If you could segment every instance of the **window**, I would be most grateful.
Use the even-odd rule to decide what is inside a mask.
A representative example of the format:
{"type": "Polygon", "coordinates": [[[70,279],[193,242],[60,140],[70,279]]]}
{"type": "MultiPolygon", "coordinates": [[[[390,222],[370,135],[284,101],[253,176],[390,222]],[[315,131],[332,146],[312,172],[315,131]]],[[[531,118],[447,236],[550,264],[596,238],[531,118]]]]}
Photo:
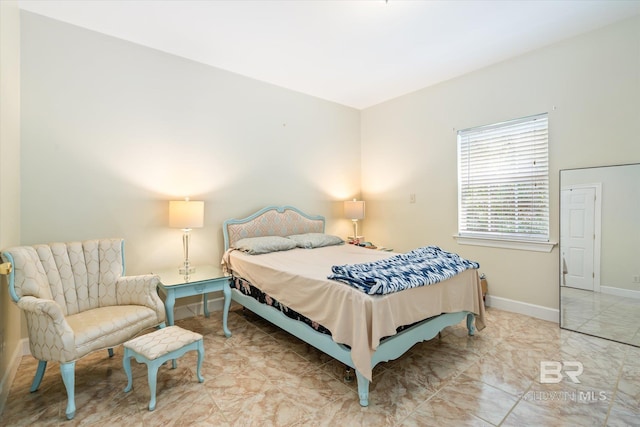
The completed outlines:
{"type": "Polygon", "coordinates": [[[548,124],[547,113],[510,121],[458,131],[459,223],[458,236],[483,239],[543,242],[549,242],[549,185],[548,162],[548,124]]]}

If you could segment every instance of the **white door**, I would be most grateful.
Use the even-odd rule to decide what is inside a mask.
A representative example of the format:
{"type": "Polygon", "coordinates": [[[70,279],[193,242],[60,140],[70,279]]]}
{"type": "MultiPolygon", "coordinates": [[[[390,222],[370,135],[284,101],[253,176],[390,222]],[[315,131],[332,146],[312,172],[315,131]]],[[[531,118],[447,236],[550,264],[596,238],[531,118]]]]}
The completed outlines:
{"type": "Polygon", "coordinates": [[[593,187],[566,188],[561,191],[561,259],[562,285],[594,291],[594,255],[595,233],[595,201],[596,189],[593,187]]]}

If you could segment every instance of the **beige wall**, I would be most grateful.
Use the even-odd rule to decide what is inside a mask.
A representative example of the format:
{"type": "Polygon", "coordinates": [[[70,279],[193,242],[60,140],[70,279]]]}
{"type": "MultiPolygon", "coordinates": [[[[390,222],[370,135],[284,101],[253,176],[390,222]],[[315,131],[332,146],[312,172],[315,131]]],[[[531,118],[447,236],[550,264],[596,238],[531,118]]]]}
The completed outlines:
{"type": "Polygon", "coordinates": [[[193,230],[190,256],[192,263],[220,263],[223,246],[221,224],[224,219],[245,216],[269,204],[292,204],[307,212],[327,216],[327,231],[347,236],[351,223],[342,217],[342,201],[360,194],[360,111],[332,103],[23,11],[22,16],[22,238],[24,244],[115,236],[125,237],[127,271],[133,274],[180,265],[182,259],[181,230],[168,228],[168,201],[185,197],[205,201],[205,228],[193,230]]]}
{"type": "MultiPolygon", "coordinates": [[[[0,2],[0,248],[17,245],[20,240],[20,21],[17,1],[4,1],[0,2]]],[[[5,276],[0,276],[0,413],[2,412],[15,371],[14,359],[18,354],[21,331],[20,327],[21,315],[19,311],[9,298],[5,276]]]]}
{"type": "Polygon", "coordinates": [[[482,271],[487,275],[490,294],[496,297],[554,309],[558,309],[558,249],[545,253],[459,245],[452,237],[457,231],[457,187],[456,130],[545,112],[549,112],[550,154],[551,239],[558,241],[559,169],[640,161],[640,147],[637,136],[640,131],[640,17],[602,29],[401,97],[364,110],[361,118],[362,148],[362,192],[367,204],[367,216],[363,229],[365,235],[377,244],[404,250],[427,244],[435,244],[480,262],[482,271]],[[416,204],[409,204],[409,193],[416,193],[416,204]]]}

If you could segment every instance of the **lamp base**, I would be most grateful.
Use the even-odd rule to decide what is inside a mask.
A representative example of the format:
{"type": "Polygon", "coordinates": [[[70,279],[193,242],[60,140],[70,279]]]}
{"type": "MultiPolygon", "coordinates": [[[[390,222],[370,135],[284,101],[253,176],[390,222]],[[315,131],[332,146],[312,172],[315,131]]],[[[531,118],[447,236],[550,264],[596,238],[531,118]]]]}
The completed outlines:
{"type": "Polygon", "coordinates": [[[187,228],[182,230],[184,231],[183,235],[183,245],[184,259],[182,267],[179,268],[179,274],[187,276],[195,272],[195,267],[192,267],[189,258],[189,253],[190,229],[187,228]]]}
{"type": "Polygon", "coordinates": [[[195,273],[196,269],[195,267],[186,267],[184,266],[179,268],[179,274],[186,275],[192,274],[195,273]]]}

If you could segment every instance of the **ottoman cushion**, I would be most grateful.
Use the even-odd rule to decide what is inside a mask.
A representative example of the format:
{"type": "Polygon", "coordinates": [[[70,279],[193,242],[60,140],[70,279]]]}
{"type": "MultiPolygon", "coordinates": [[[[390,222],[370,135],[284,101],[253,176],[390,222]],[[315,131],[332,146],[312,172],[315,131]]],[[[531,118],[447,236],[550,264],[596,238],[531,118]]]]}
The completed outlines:
{"type": "Polygon", "coordinates": [[[176,326],[169,326],[147,334],[143,335],[124,343],[124,347],[128,348],[150,360],[154,360],[161,356],[165,355],[181,348],[187,345],[202,339],[202,335],[176,326]]]}

